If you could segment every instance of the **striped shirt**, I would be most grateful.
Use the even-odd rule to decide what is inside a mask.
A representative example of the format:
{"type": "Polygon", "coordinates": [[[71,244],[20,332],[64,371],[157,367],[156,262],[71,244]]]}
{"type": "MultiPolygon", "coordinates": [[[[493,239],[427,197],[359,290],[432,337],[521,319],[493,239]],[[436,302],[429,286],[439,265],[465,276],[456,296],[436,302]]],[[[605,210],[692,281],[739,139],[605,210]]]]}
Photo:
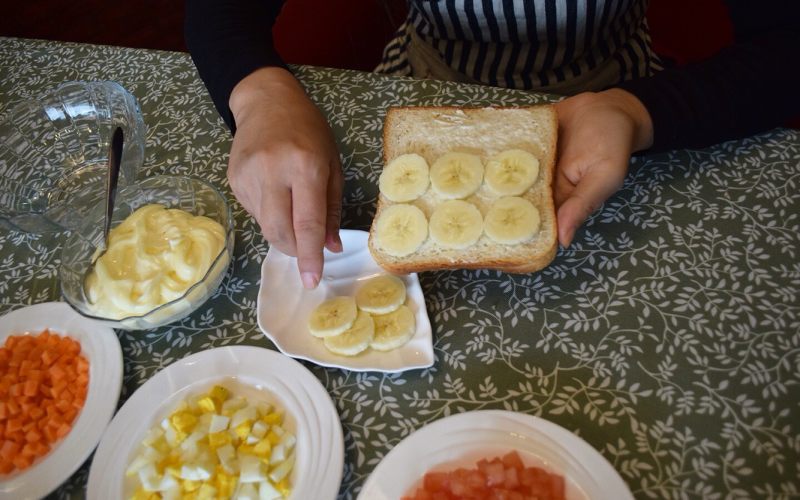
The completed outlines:
{"type": "MultiPolygon", "coordinates": [[[[800,50],[800,0],[725,0],[736,43],[703,61],[658,71],[659,65],[649,48],[648,31],[644,16],[649,0],[410,0],[409,17],[386,50],[381,72],[510,86],[564,95],[616,85],[636,96],[646,106],[654,126],[653,151],[679,147],[700,147],[735,137],[743,137],[776,125],[800,112],[800,65],[794,63],[800,50]]],[[[186,2],[186,38],[191,54],[219,112],[233,132],[236,124],[228,103],[234,87],[256,69],[267,66],[287,67],[275,50],[269,30],[278,16],[284,0],[191,0],[186,2]]],[[[687,4],[685,15],[693,14],[687,4]]]]}
{"type": "Polygon", "coordinates": [[[382,61],[375,71],[391,74],[443,79],[522,89],[537,89],[569,94],[584,90],[598,90],[623,81],[650,75],[661,68],[650,46],[650,40],[645,14],[649,0],[409,0],[409,15],[385,49],[382,61]]]}

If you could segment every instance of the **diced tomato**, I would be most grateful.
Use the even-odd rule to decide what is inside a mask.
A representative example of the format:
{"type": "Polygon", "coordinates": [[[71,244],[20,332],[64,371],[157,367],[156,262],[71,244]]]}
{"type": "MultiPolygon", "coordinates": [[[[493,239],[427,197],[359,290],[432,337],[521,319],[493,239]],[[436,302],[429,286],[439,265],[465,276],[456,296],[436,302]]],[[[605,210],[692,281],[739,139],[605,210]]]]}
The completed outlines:
{"type": "Polygon", "coordinates": [[[447,473],[443,472],[430,472],[425,474],[423,482],[425,489],[430,492],[445,491],[449,490],[449,478],[447,473]]]}
{"type": "Polygon", "coordinates": [[[521,470],[525,467],[517,451],[513,451],[508,453],[502,457],[502,461],[506,468],[511,468],[521,470]]]}
{"type": "Polygon", "coordinates": [[[486,468],[485,472],[487,479],[487,486],[491,487],[503,485],[505,481],[505,471],[504,467],[502,463],[495,462],[491,462],[486,468]]]}
{"type": "Polygon", "coordinates": [[[505,476],[504,487],[510,490],[515,490],[520,484],[518,476],[518,470],[515,468],[506,468],[504,472],[505,472],[505,476]]]}
{"type": "Polygon", "coordinates": [[[402,500],[525,500],[533,498],[540,500],[564,500],[564,477],[536,467],[526,467],[516,451],[512,451],[504,456],[479,460],[473,469],[460,468],[449,472],[433,471],[426,473],[423,479],[423,485],[410,495],[404,496],[402,500]]]}

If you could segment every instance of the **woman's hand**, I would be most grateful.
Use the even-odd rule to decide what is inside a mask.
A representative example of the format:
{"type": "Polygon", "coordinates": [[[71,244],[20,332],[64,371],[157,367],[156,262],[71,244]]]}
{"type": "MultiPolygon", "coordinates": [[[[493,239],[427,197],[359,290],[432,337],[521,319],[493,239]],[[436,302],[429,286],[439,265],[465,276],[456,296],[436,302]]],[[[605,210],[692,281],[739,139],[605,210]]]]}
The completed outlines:
{"type": "Polygon", "coordinates": [[[323,246],[336,253],[342,250],[339,233],[343,179],[338,151],[330,128],[320,112],[291,73],[281,68],[262,68],[245,77],[233,90],[229,102],[237,127],[231,150],[227,176],[233,192],[241,204],[257,221],[266,240],[285,254],[296,256],[301,279],[306,288],[316,288],[321,276],[323,265],[323,246]]]}
{"type": "Polygon", "coordinates": [[[558,158],[554,192],[557,215],[559,241],[563,247],[569,246],[577,229],[591,213],[620,188],[627,173],[631,154],[649,148],[653,139],[653,127],[649,113],[642,103],[632,93],[619,89],[612,89],[596,93],[588,92],[564,99],[556,104],[559,123],[558,158]]]}

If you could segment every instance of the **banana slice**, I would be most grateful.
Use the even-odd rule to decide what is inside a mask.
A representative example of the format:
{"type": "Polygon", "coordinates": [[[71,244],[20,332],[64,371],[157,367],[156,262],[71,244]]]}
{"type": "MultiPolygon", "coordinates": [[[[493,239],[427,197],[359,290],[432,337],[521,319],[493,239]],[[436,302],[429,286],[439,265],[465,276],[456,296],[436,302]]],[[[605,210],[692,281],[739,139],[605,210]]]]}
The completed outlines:
{"type": "Polygon", "coordinates": [[[374,337],[375,327],[373,319],[368,312],[359,311],[354,323],[351,327],[339,335],[327,337],[323,338],[325,347],[336,354],[347,356],[354,356],[367,349],[374,337]]]}
{"type": "Polygon", "coordinates": [[[390,275],[381,275],[370,279],[363,284],[356,292],[355,296],[356,304],[360,310],[373,314],[388,314],[400,307],[406,301],[406,290],[404,282],[398,277],[390,275]]]}
{"type": "Polygon", "coordinates": [[[461,200],[448,200],[437,206],[431,216],[429,227],[431,239],[442,247],[462,249],[473,245],[481,236],[483,229],[483,221],[480,211],[471,203],[461,200]]]}
{"type": "Polygon", "coordinates": [[[442,197],[448,199],[462,199],[477,191],[483,181],[484,167],[479,157],[474,155],[465,153],[452,152],[445,154],[437,159],[431,167],[430,172],[430,180],[432,189],[442,197]]]}
{"type": "Polygon", "coordinates": [[[386,351],[394,349],[403,345],[413,336],[416,330],[415,315],[407,305],[401,305],[398,309],[388,314],[382,315],[374,315],[375,332],[374,337],[370,345],[373,349],[381,351],[386,351]]]}
{"type": "Polygon", "coordinates": [[[500,196],[516,196],[522,194],[532,186],[538,176],[539,168],[539,160],[529,152],[518,149],[512,149],[501,152],[494,156],[487,162],[485,176],[485,183],[491,191],[500,196]]]}
{"type": "Polygon", "coordinates": [[[388,199],[395,202],[406,202],[415,200],[427,190],[429,183],[429,167],[425,159],[419,155],[411,153],[398,156],[388,163],[384,168],[379,178],[379,190],[388,199]]]}
{"type": "Polygon", "coordinates": [[[352,327],[357,317],[358,312],[356,303],[354,298],[349,296],[338,296],[325,301],[315,308],[311,313],[308,320],[308,326],[310,333],[316,337],[324,338],[338,335],[352,327]]]}
{"type": "Polygon", "coordinates": [[[484,220],[484,230],[491,239],[502,244],[517,244],[528,240],[539,231],[540,217],[539,212],[530,201],[519,197],[505,197],[497,200],[489,209],[484,220]]]}
{"type": "Polygon", "coordinates": [[[410,254],[417,250],[428,237],[428,222],[423,212],[415,206],[406,204],[394,204],[384,208],[375,222],[375,245],[391,256],[400,257],[410,254]]]}

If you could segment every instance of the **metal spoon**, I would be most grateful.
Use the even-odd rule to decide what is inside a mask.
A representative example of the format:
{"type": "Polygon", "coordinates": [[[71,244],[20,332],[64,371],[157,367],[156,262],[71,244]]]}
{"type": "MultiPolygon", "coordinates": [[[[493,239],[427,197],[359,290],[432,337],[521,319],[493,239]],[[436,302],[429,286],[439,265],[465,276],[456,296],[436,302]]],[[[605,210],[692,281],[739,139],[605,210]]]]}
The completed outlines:
{"type": "Polygon", "coordinates": [[[116,127],[114,131],[109,145],[108,158],[108,169],[106,183],[106,194],[103,247],[98,249],[84,276],[84,288],[86,285],[86,278],[91,275],[97,261],[108,249],[108,242],[116,194],[122,153],[123,145],[123,132],[121,127],[116,127]]]}

